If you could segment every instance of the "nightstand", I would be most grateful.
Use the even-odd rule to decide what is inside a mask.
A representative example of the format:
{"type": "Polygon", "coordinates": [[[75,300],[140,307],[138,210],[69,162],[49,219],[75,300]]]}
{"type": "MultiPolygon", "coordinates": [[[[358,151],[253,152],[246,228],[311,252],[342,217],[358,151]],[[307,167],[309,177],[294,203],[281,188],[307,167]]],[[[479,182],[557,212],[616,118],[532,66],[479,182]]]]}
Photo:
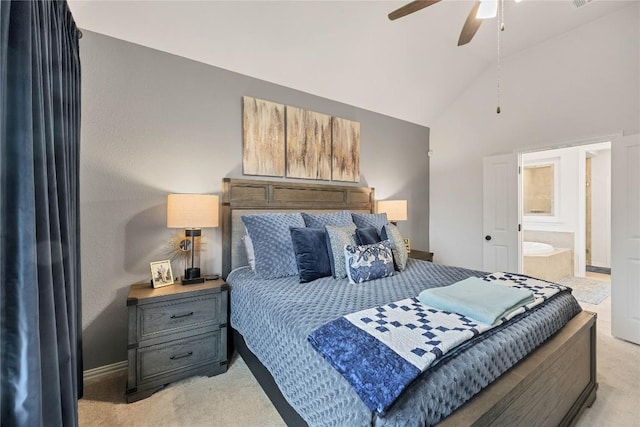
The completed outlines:
{"type": "Polygon", "coordinates": [[[433,253],[431,252],[422,251],[413,249],[410,250],[412,251],[407,254],[410,258],[433,262],[433,253]]]}
{"type": "Polygon", "coordinates": [[[204,375],[211,376],[226,372],[228,364],[227,358],[228,286],[223,280],[214,280],[195,285],[174,285],[153,289],[148,283],[131,285],[127,300],[128,312],[128,380],[126,394],[128,403],[148,397],[169,383],[194,375],[204,375]]]}

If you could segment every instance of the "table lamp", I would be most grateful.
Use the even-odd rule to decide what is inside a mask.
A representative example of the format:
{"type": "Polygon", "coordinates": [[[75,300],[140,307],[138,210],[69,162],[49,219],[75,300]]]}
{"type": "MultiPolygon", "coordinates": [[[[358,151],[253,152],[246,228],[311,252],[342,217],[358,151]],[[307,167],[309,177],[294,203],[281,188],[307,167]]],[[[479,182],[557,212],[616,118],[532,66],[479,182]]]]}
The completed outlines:
{"type": "Polygon", "coordinates": [[[402,221],[407,220],[407,200],[387,200],[383,201],[377,201],[377,213],[386,213],[389,221],[395,225],[397,225],[397,221],[402,221]]]}
{"type": "Polygon", "coordinates": [[[184,270],[184,275],[181,283],[185,285],[190,284],[203,283],[205,278],[200,276],[200,268],[194,265],[195,255],[196,248],[194,238],[201,235],[201,228],[218,227],[218,196],[214,195],[194,194],[169,194],[167,200],[167,228],[185,228],[185,236],[191,239],[191,267],[184,270]]]}

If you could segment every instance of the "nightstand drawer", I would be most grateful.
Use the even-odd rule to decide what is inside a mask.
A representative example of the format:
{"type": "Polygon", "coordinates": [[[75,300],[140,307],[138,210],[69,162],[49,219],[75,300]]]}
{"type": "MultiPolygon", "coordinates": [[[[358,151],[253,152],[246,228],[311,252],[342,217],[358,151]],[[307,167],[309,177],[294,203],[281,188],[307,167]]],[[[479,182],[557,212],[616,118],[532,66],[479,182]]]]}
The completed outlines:
{"type": "Polygon", "coordinates": [[[226,300],[223,307],[223,293],[215,293],[196,297],[184,298],[166,302],[137,305],[137,320],[139,324],[137,340],[139,342],[148,339],[155,338],[185,331],[205,326],[217,327],[221,324],[226,322],[226,300]]]}
{"type": "Polygon", "coordinates": [[[204,364],[212,364],[226,359],[225,351],[226,347],[223,342],[223,338],[226,338],[226,328],[212,332],[166,343],[137,349],[137,367],[139,384],[157,381],[161,378],[179,374],[191,369],[196,369],[204,364]]]}

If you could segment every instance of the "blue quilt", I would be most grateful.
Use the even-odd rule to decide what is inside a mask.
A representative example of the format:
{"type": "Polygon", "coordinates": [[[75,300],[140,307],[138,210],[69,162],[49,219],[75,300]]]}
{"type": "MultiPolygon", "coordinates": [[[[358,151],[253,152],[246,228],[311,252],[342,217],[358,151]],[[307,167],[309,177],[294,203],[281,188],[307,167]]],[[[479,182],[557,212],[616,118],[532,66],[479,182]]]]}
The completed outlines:
{"type": "Polygon", "coordinates": [[[472,397],[549,338],[581,310],[575,298],[565,291],[539,308],[528,312],[512,324],[499,330],[489,331],[489,336],[460,351],[448,354],[437,364],[418,376],[382,417],[365,405],[348,381],[317,352],[306,339],[309,334],[324,324],[344,315],[417,295],[426,288],[450,285],[471,276],[482,277],[487,273],[409,259],[406,271],[391,277],[353,285],[346,279],[338,280],[328,277],[301,284],[295,276],[269,280],[257,279],[249,267],[238,268],[226,278],[231,287],[231,326],[243,336],[248,347],[270,372],[286,400],[310,426],[428,426],[436,424],[472,397]]]}
{"type": "Polygon", "coordinates": [[[567,288],[526,276],[504,273],[496,273],[486,276],[480,281],[527,291],[534,296],[529,303],[511,311],[496,323],[480,323],[464,315],[435,308],[421,303],[417,297],[410,298],[345,315],[322,326],[311,333],[308,338],[311,344],[351,385],[369,409],[382,416],[408,386],[424,371],[435,364],[452,350],[474,338],[509,321],[519,315],[536,307],[567,288]]]}

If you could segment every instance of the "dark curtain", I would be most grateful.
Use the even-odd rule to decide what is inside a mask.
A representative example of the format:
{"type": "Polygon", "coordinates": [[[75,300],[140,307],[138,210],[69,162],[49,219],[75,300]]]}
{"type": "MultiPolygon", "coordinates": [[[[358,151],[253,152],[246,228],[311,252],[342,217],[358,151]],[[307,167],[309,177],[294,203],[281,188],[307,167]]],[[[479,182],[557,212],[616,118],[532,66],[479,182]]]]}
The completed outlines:
{"type": "Polygon", "coordinates": [[[1,426],[77,426],[77,399],[82,392],[79,201],[80,87],[79,32],[65,1],[15,1],[1,0],[0,5],[0,200],[1,358],[1,426]]]}

